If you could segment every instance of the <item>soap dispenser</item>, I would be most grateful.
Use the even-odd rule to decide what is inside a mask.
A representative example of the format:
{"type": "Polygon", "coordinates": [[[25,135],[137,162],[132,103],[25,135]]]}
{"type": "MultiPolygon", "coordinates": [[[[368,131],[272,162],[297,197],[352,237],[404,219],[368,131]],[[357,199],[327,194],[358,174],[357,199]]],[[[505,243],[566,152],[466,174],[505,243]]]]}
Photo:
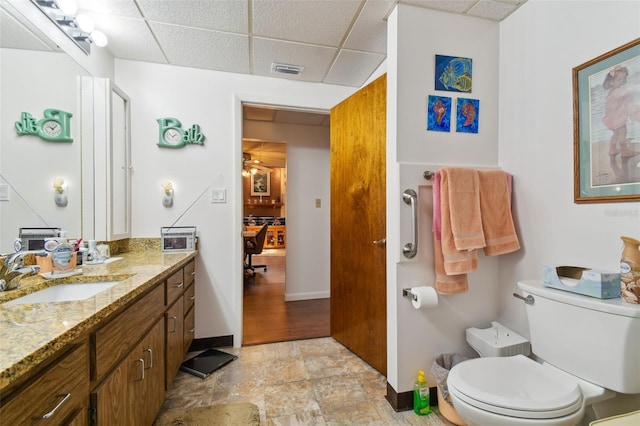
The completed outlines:
{"type": "Polygon", "coordinates": [[[414,389],[413,408],[414,412],[419,415],[426,415],[431,412],[430,407],[430,397],[429,388],[424,376],[425,374],[423,370],[418,370],[418,377],[414,385],[414,389]]]}

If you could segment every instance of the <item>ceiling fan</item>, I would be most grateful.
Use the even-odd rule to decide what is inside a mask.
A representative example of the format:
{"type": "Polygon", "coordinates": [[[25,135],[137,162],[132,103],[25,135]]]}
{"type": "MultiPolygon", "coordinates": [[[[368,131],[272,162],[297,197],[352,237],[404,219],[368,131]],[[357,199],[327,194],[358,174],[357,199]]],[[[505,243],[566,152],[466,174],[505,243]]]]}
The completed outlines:
{"type": "Polygon", "coordinates": [[[274,169],[261,165],[261,159],[252,159],[252,155],[243,151],[243,175],[247,176],[251,174],[255,174],[258,170],[266,172],[273,172],[274,169]]]}

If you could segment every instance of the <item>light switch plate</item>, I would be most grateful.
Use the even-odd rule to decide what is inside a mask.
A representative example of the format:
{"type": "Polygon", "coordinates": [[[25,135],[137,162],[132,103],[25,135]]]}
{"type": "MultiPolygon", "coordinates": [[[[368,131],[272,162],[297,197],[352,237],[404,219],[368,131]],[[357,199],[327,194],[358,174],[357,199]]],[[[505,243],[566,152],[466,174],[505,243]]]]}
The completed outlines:
{"type": "Polygon", "coordinates": [[[211,203],[226,203],[226,189],[222,189],[218,188],[216,189],[212,189],[211,192],[211,203]]]}

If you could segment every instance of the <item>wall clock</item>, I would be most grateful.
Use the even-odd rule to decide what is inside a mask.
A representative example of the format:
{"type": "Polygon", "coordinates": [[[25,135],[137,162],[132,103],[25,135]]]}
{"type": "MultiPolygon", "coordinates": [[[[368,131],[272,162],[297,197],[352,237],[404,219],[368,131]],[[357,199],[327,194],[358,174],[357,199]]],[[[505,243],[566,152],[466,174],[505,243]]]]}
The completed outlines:
{"type": "Polygon", "coordinates": [[[200,127],[198,124],[194,124],[191,128],[184,130],[180,121],[174,118],[160,118],[156,120],[159,126],[159,139],[157,144],[159,147],[172,148],[181,148],[189,144],[195,144],[202,145],[205,137],[200,131],[200,127]]]}
{"type": "Polygon", "coordinates": [[[70,136],[70,119],[73,115],[72,113],[55,109],[46,109],[43,113],[43,118],[39,120],[35,119],[29,112],[22,112],[20,121],[15,122],[15,127],[18,135],[36,135],[45,140],[55,142],[72,142],[73,140],[70,136]]]}

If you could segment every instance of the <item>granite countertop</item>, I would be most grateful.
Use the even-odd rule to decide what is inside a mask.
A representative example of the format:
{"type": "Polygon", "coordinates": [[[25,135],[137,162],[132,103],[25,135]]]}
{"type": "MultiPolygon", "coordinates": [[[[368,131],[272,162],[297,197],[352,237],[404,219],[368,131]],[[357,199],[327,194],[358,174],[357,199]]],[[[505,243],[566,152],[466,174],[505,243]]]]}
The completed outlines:
{"type": "Polygon", "coordinates": [[[46,279],[40,276],[28,277],[22,280],[20,288],[0,293],[0,393],[16,382],[32,368],[63,347],[89,332],[101,321],[112,313],[130,302],[160,280],[165,279],[178,270],[196,256],[197,251],[177,252],[144,251],[120,254],[113,257],[122,259],[107,264],[84,266],[81,275],[66,278],[46,279]],[[122,281],[109,289],[85,300],[66,302],[12,305],[6,306],[5,302],[58,283],[85,282],[93,277],[97,281],[122,281]]]}

